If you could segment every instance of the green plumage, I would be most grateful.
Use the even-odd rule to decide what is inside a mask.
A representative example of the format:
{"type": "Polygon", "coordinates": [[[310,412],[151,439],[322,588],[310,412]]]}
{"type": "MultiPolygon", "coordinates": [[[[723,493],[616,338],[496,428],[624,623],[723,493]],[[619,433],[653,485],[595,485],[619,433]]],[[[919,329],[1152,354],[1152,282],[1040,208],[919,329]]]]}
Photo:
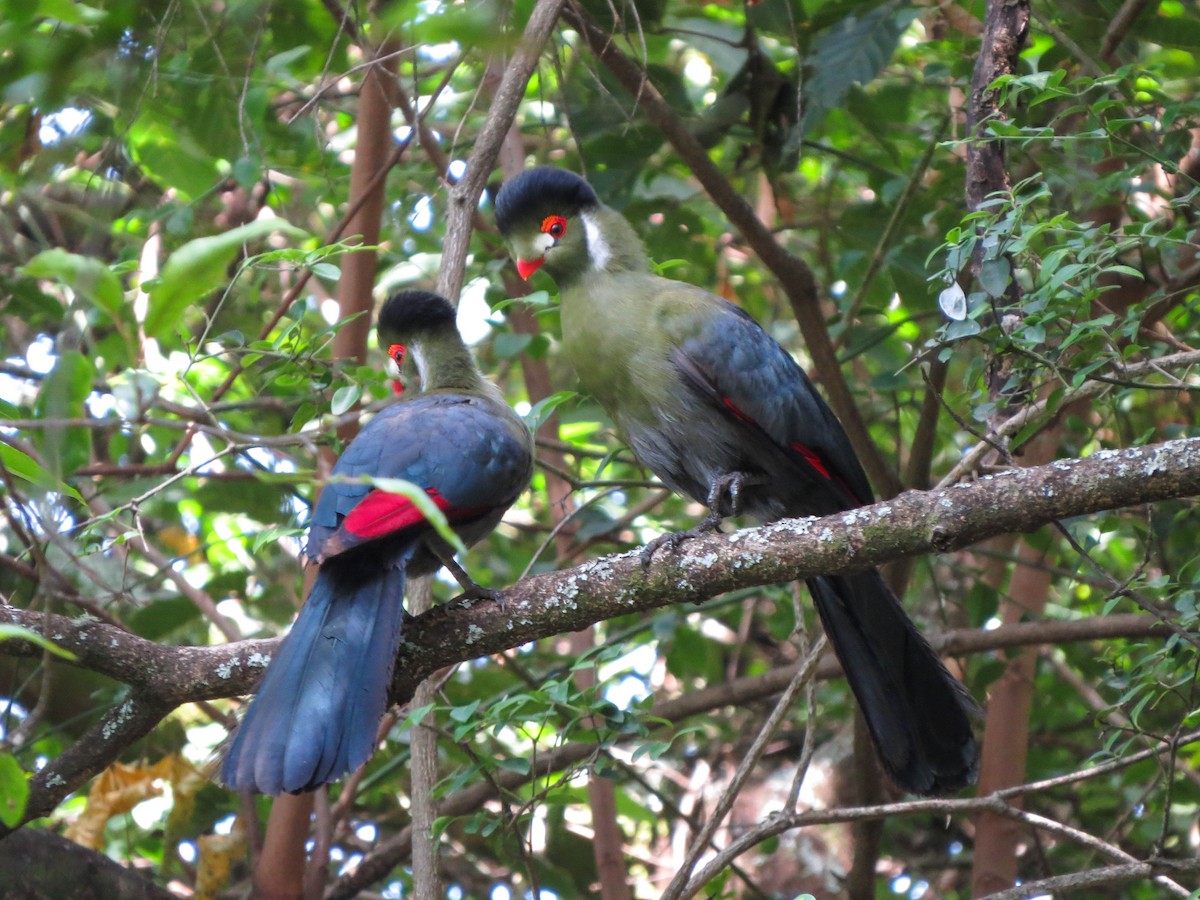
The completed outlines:
{"type": "MultiPolygon", "coordinates": [[[[711,513],[695,528],[654,541],[642,555],[648,563],[656,548],[717,527],[723,517],[743,512],[765,522],[789,516],[827,515],[873,502],[869,482],[842,427],[799,366],[750,316],[714,293],[652,274],[637,232],[617,213],[601,204],[589,184],[571,173],[541,167],[508,182],[497,197],[496,220],[524,277],[542,267],[561,289],[563,348],[585,388],[603,405],[641,463],[673,489],[707,505],[711,513]]],[[[935,794],[957,790],[976,778],[976,746],[968,719],[974,704],[919,633],[876,570],[814,579],[809,583],[818,612],[862,709],[883,766],[898,785],[916,793],[935,794]]]]}

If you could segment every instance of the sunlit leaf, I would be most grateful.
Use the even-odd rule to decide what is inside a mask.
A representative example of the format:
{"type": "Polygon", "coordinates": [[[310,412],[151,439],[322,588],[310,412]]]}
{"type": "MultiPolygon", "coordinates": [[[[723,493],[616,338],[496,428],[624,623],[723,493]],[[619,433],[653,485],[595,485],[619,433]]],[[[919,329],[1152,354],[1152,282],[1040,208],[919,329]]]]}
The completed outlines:
{"type": "Polygon", "coordinates": [[[75,654],[59,646],[41,634],[21,626],[6,624],[0,624],[0,642],[7,640],[20,640],[32,643],[64,659],[72,661],[77,659],[75,654]]]}
{"type": "Polygon", "coordinates": [[[35,404],[35,415],[48,423],[36,438],[41,457],[57,479],[61,479],[87,463],[90,457],[91,439],[90,429],[73,423],[85,416],[84,402],[92,389],[95,378],[95,367],[89,358],[74,350],[66,350],[60,353],[53,369],[43,383],[35,404]]]}
{"type": "Polygon", "coordinates": [[[37,278],[57,281],[72,289],[76,294],[94,302],[109,315],[115,317],[119,312],[124,302],[123,290],[119,279],[110,268],[98,259],[69,252],[59,248],[41,252],[21,268],[24,274],[37,278]]]}
{"type": "Polygon", "coordinates": [[[66,493],[74,499],[82,503],[83,500],[76,489],[58,479],[39,464],[31,457],[20,450],[0,441],[0,462],[13,475],[44,489],[66,493]]]}
{"type": "Polygon", "coordinates": [[[160,276],[149,289],[150,301],[145,323],[146,333],[156,337],[176,327],[189,305],[204,297],[228,280],[228,267],[246,243],[278,231],[293,239],[305,238],[306,232],[280,219],[260,219],[218,235],[196,239],[180,247],[164,263],[160,276]]]}
{"type": "Polygon", "coordinates": [[[16,828],[23,818],[30,792],[28,777],[14,757],[7,753],[0,753],[0,822],[9,828],[16,828]]]}

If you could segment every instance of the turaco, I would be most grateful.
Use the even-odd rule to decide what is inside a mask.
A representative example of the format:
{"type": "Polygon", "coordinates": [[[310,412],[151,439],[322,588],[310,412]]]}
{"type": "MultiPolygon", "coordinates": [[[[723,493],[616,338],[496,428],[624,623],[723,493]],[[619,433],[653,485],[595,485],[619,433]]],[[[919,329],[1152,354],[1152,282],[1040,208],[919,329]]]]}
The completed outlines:
{"type": "Polygon", "coordinates": [[[487,595],[454,563],[452,552],[409,498],[354,479],[362,475],[405,480],[423,488],[467,546],[487,536],[531,480],[533,439],[522,420],[505,403],[499,391],[480,374],[457,329],[454,308],[442,296],[408,289],[388,298],[377,321],[380,344],[397,363],[408,348],[415,359],[422,385],[376,415],[358,434],[338,460],[314,510],[306,554],[321,566],[310,594],[266,672],[251,705],[232,740],[221,769],[222,780],[233,789],[271,794],[308,791],[337,779],[366,761],[374,747],[399,645],[406,580],[447,565],[471,595],[487,595]]]}
{"type": "MultiPolygon", "coordinates": [[[[653,274],[640,236],[620,214],[601,203],[591,186],[576,174],[549,166],[527,170],[502,186],[495,203],[496,221],[523,278],[542,268],[560,287],[563,349],[584,387],[602,404],[640,462],[674,490],[708,506],[709,513],[694,529],[656,539],[642,556],[647,564],[657,548],[718,527],[723,517],[744,513],[765,522],[787,517],[831,514],[874,502],[869,482],[841,425],[793,358],[744,311],[708,290],[653,274]]],[[[903,789],[925,796],[953,792],[976,780],[977,748],[970,722],[975,707],[962,685],[948,672],[874,568],[854,575],[816,577],[807,582],[823,624],[861,708],[885,772],[903,789]]]]}

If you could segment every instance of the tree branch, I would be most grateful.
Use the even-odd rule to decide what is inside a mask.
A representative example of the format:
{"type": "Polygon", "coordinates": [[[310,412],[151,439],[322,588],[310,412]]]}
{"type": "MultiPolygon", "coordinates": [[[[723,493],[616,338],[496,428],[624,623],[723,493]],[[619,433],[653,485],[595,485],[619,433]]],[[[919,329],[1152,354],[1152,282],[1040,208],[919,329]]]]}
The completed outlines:
{"type": "MultiPolygon", "coordinates": [[[[445,603],[406,624],[392,687],[393,700],[405,703],[421,680],[444,666],[509,649],[530,641],[578,629],[614,616],[702,600],[734,589],[801,580],[820,574],[848,572],[911,554],[951,551],[999,534],[1031,530],[1058,519],[1162,500],[1200,495],[1200,437],[1137,448],[1102,451],[1086,459],[1064,460],[930,492],[909,491],[890,501],[820,519],[785,520],[763,527],[693,539],[675,556],[659,555],[648,572],[642,570],[637,551],[596,559],[573,569],[527,577],[507,591],[505,609],[488,602],[445,603]]],[[[0,605],[0,623],[29,627],[76,654],[79,665],[131,685],[131,698],[109,712],[91,732],[32,777],[29,816],[42,815],[182,703],[247,693],[267,664],[278,639],[242,641],[215,647],[166,647],[88,617],[76,620],[0,605]]],[[[947,652],[973,652],[999,637],[993,632],[970,632],[942,647],[947,652]]],[[[0,643],[0,654],[40,657],[40,647],[15,638],[0,643]]],[[[1054,627],[1073,629],[1078,623],[1037,623],[1039,641],[1065,640],[1054,627]]],[[[795,672],[770,672],[781,691],[795,672]]]]}
{"type": "Polygon", "coordinates": [[[527,84],[540,57],[543,48],[555,27],[566,0],[538,0],[531,14],[519,45],[505,68],[503,79],[491,102],[489,115],[476,138],[475,147],[468,160],[464,176],[451,190],[437,291],[456,302],[462,286],[464,269],[469,247],[472,220],[480,197],[526,89],[527,84]]]}
{"type": "MultiPolygon", "coordinates": [[[[1191,350],[1163,357],[1158,357],[1127,365],[1115,363],[1112,377],[1105,372],[1095,373],[1077,387],[1070,387],[1052,403],[1049,397],[1028,404],[994,428],[994,437],[1005,438],[1015,435],[1032,423],[1037,423],[1036,429],[1025,438],[1026,442],[1055,420],[1061,411],[1072,404],[1093,400],[1132,378],[1200,365],[1200,351],[1191,350]]],[[[938,485],[943,487],[955,483],[975,470],[994,445],[987,441],[981,441],[965,453],[938,485]]]]}
{"type": "Polygon", "coordinates": [[[575,569],[527,577],[507,591],[505,611],[493,604],[441,605],[406,630],[394,687],[397,696],[408,696],[412,678],[465,657],[494,652],[557,633],[575,630],[603,618],[685,602],[698,602],[727,591],[853,571],[907,555],[951,551],[999,534],[1030,531],[1054,520],[1165,499],[1200,495],[1200,438],[1189,438],[1146,447],[1097,453],[1091,457],[1010,472],[932,492],[909,491],[892,500],[818,520],[785,520],[763,527],[693,539],[676,556],[658,555],[649,571],[643,571],[636,551],[594,560],[575,569]]]}
{"type": "MultiPolygon", "coordinates": [[[[106,711],[99,721],[70,746],[49,762],[29,780],[30,791],[22,823],[48,815],[64,798],[107,767],[126,748],[152,731],[160,721],[179,704],[135,691],[118,704],[106,711]]],[[[15,830],[0,823],[0,839],[15,830]]]]}

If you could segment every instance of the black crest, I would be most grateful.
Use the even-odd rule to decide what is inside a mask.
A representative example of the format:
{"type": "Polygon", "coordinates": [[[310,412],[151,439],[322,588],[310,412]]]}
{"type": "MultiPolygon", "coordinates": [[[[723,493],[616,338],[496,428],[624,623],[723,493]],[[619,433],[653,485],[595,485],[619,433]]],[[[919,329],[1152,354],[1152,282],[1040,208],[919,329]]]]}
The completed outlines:
{"type": "Polygon", "coordinates": [[[407,335],[437,330],[447,326],[454,327],[456,322],[456,311],[447,299],[433,292],[414,289],[406,289],[391,294],[381,308],[378,318],[378,329],[392,334],[407,335]]]}
{"type": "Polygon", "coordinates": [[[575,173],[552,167],[537,167],[524,172],[502,185],[495,201],[495,213],[497,226],[501,234],[508,234],[521,220],[534,219],[551,212],[572,215],[583,209],[599,205],[598,198],[590,185],[575,173]]]}

